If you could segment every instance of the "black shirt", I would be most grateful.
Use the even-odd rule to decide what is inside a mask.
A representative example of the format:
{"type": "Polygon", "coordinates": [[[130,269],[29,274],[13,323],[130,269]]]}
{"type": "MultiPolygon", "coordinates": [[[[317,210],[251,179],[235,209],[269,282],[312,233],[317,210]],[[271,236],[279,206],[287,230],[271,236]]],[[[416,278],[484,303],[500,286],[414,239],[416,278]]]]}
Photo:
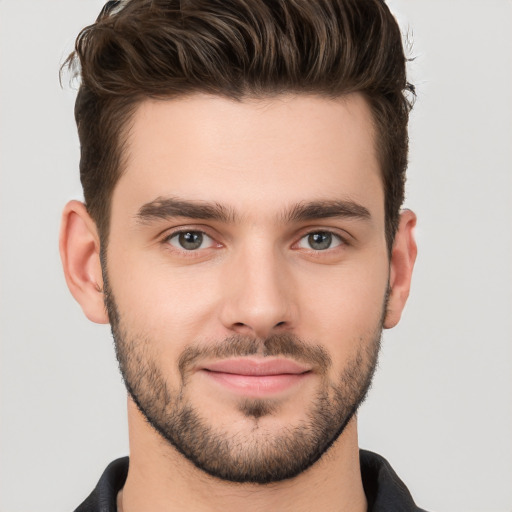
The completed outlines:
{"type": "MultiPolygon", "coordinates": [[[[361,471],[363,484],[368,503],[368,512],[426,512],[416,506],[409,491],[385,459],[379,455],[365,450],[360,450],[361,471]]],[[[117,495],[124,485],[127,476],[129,461],[128,456],[116,460],[107,467],[100,479],[96,487],[86,500],[77,508],[74,512],[117,512],[116,502],[117,495]]]]}

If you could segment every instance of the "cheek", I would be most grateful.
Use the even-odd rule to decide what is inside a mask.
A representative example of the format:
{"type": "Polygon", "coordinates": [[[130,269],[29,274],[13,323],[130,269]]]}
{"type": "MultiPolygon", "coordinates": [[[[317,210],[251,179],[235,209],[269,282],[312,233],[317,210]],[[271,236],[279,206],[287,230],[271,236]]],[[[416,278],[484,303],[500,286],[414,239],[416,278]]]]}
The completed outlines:
{"type": "MultiPolygon", "coordinates": [[[[232,300],[227,295],[226,277],[232,274],[228,261],[179,267],[172,266],[153,247],[146,250],[130,251],[128,244],[112,244],[109,249],[108,266],[110,284],[122,318],[123,326],[131,335],[148,339],[160,357],[176,358],[190,343],[223,339],[228,334],[219,319],[219,314],[225,301],[232,300]]],[[[306,341],[324,346],[335,359],[345,360],[360,346],[361,342],[375,336],[375,332],[379,329],[388,278],[387,258],[373,249],[357,254],[336,265],[324,265],[307,262],[296,264],[289,262],[283,272],[290,278],[279,285],[285,287],[280,291],[297,313],[293,327],[296,333],[306,341]]]]}
{"type": "Polygon", "coordinates": [[[302,335],[307,339],[324,345],[334,358],[346,359],[358,349],[362,343],[370,343],[380,331],[388,279],[388,266],[377,259],[371,264],[364,264],[360,261],[334,268],[321,269],[314,273],[302,274],[298,295],[308,298],[301,303],[301,316],[304,320],[305,331],[302,335]]]}
{"type": "Polygon", "coordinates": [[[191,271],[191,267],[172,268],[163,261],[140,254],[139,256],[125,252],[122,257],[116,258],[116,251],[112,250],[109,261],[116,263],[108,265],[110,283],[125,329],[134,335],[145,336],[160,353],[180,352],[192,341],[201,340],[208,331],[212,337],[216,334],[212,325],[212,315],[217,297],[214,274],[206,268],[191,271]]]}

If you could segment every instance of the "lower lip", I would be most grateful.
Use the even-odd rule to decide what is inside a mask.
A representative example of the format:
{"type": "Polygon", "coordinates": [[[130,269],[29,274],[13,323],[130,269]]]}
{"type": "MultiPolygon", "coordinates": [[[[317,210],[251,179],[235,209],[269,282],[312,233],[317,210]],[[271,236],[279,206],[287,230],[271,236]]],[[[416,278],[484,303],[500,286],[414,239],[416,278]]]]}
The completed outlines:
{"type": "Polygon", "coordinates": [[[278,393],[285,391],[295,386],[304,380],[309,374],[309,372],[294,374],[261,375],[253,376],[227,373],[210,371],[204,371],[207,377],[213,380],[232,391],[244,395],[256,398],[278,393]]]}

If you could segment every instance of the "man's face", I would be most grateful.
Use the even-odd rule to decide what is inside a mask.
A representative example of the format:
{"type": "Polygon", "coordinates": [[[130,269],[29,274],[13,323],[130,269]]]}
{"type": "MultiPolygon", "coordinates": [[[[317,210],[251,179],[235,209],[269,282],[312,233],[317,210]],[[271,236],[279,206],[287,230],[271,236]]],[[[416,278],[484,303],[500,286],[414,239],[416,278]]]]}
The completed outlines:
{"type": "Polygon", "coordinates": [[[159,433],[200,468],[222,479],[266,483],[297,475],[317,460],[339,436],[367,391],[376,362],[388,288],[389,268],[384,227],[384,198],[369,108],[358,94],[334,101],[310,96],[288,96],[239,102],[196,94],[186,99],[143,102],[136,112],[126,148],[126,169],[115,188],[112,200],[110,237],[104,271],[106,296],[121,369],[132,398],[159,433]]]}

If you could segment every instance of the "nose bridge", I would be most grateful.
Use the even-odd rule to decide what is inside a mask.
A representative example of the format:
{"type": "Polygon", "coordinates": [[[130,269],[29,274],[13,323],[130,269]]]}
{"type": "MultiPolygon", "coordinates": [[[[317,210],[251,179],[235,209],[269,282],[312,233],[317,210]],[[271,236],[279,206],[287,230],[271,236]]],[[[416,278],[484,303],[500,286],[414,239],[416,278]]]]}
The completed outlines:
{"type": "Polygon", "coordinates": [[[293,323],[293,315],[292,284],[288,274],[285,257],[271,241],[260,238],[251,243],[245,244],[238,249],[227,267],[227,274],[226,278],[230,284],[230,291],[226,295],[223,307],[223,323],[231,330],[260,337],[267,337],[274,329],[281,329],[290,328],[293,323]]]}

